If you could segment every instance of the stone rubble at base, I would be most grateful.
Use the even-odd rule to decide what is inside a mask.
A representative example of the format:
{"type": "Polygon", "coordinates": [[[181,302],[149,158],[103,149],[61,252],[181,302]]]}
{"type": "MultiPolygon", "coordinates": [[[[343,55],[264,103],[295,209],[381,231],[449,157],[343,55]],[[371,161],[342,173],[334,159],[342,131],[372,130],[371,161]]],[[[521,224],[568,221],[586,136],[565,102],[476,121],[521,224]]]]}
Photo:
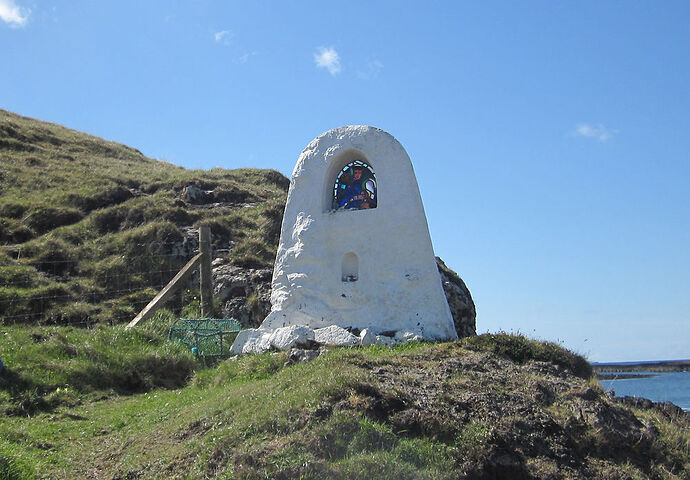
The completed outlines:
{"type": "Polygon", "coordinates": [[[360,338],[354,335],[345,329],[336,325],[332,325],[327,327],[314,330],[315,340],[317,343],[329,346],[353,346],[361,344],[360,338]]]}
{"type": "Polygon", "coordinates": [[[417,333],[408,331],[383,332],[374,327],[367,328],[361,331],[358,336],[344,328],[334,325],[317,329],[299,325],[290,325],[273,330],[255,329],[242,330],[238,335],[229,351],[229,355],[235,355],[255,353],[263,353],[270,350],[290,350],[296,348],[317,348],[323,346],[338,347],[369,346],[374,345],[389,346],[423,340],[422,336],[417,333]]]}

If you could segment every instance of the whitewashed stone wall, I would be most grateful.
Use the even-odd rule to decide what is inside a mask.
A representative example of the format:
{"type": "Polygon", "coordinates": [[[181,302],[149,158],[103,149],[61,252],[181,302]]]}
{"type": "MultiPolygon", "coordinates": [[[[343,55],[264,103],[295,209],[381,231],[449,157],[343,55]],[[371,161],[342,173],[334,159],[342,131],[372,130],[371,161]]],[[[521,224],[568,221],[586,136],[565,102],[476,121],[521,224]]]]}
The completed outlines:
{"type": "Polygon", "coordinates": [[[401,144],[389,134],[377,128],[365,126],[349,126],[330,130],[312,141],[302,153],[292,174],[272,282],[271,311],[261,326],[261,330],[270,330],[291,325],[304,325],[315,329],[333,325],[363,329],[372,327],[377,331],[410,332],[428,340],[453,339],[457,336],[436,265],[425,214],[411,162],[401,144]],[[331,211],[334,182],[339,171],[353,160],[362,160],[371,165],[377,180],[377,209],[331,211]],[[357,270],[357,281],[343,281],[343,263],[357,270]]]}

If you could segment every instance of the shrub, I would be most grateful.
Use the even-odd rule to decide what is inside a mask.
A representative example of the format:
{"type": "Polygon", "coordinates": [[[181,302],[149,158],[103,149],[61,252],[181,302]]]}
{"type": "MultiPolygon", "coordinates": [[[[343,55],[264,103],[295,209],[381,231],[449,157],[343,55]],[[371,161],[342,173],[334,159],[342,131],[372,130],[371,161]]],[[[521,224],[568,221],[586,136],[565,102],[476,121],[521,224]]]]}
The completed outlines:
{"type": "Polygon", "coordinates": [[[23,289],[0,287],[0,320],[4,325],[19,323],[29,323],[34,322],[39,323],[44,320],[44,313],[53,305],[57,303],[66,303],[74,299],[64,285],[55,283],[51,283],[46,285],[35,288],[23,289]]]}
{"type": "Polygon", "coordinates": [[[19,221],[12,219],[0,219],[0,243],[23,243],[34,238],[35,234],[31,229],[19,221]]]}
{"type": "Polygon", "coordinates": [[[232,203],[238,204],[252,202],[258,200],[250,192],[244,191],[234,187],[226,188],[219,188],[213,191],[213,199],[215,202],[232,203]]]}
{"type": "Polygon", "coordinates": [[[29,214],[23,220],[27,225],[40,234],[45,233],[60,226],[72,224],[80,221],[83,217],[82,213],[77,209],[65,207],[40,206],[33,208],[29,214]]]}
{"type": "MultiPolygon", "coordinates": [[[[275,185],[281,190],[287,192],[290,184],[290,180],[278,171],[274,170],[265,170],[264,173],[264,177],[266,181],[275,185]]],[[[284,200],[283,198],[283,203],[285,203],[284,200]]]]}
{"type": "Polygon", "coordinates": [[[116,207],[114,207],[95,212],[90,217],[92,223],[97,230],[101,234],[119,231],[121,223],[126,219],[126,211],[116,207]]]}
{"type": "Polygon", "coordinates": [[[120,326],[103,326],[91,329],[56,327],[45,327],[31,331],[14,328],[9,331],[3,351],[6,368],[0,376],[0,391],[8,391],[11,398],[7,413],[14,415],[30,415],[74,402],[87,393],[97,391],[114,391],[120,394],[129,394],[147,391],[157,388],[179,388],[185,384],[197,368],[197,361],[190,352],[178,344],[167,342],[167,330],[172,315],[164,312],[134,330],[126,331],[120,326]],[[21,369],[13,370],[13,365],[19,365],[21,369]]]}
{"type": "Polygon", "coordinates": [[[23,204],[9,202],[7,203],[0,204],[0,217],[7,217],[17,219],[19,219],[23,216],[27,209],[27,206],[23,204]]]}
{"type": "Polygon", "coordinates": [[[133,194],[126,188],[120,185],[98,190],[92,194],[76,193],[69,193],[67,196],[67,202],[85,212],[89,212],[93,210],[100,209],[109,206],[119,204],[133,197],[133,194]]]}
{"type": "Polygon", "coordinates": [[[587,379],[594,374],[591,364],[584,358],[552,342],[542,342],[528,339],[522,335],[515,335],[503,333],[467,337],[461,340],[461,344],[470,350],[491,352],[503,355],[515,362],[522,363],[532,360],[549,362],[568,369],[576,376],[587,379]]]}
{"type": "Polygon", "coordinates": [[[485,455],[491,435],[491,428],[481,423],[471,422],[464,426],[456,440],[456,444],[463,454],[463,457],[475,461],[479,461],[485,455]]]}
{"type": "Polygon", "coordinates": [[[54,275],[61,275],[73,273],[77,263],[74,248],[63,241],[54,239],[50,239],[32,246],[32,257],[29,263],[39,270],[54,275]]]}
{"type": "Polygon", "coordinates": [[[261,215],[264,220],[262,226],[262,234],[267,243],[271,245],[277,245],[279,241],[281,230],[285,206],[284,202],[280,200],[267,201],[261,212],[261,215]]]}
{"type": "Polygon", "coordinates": [[[0,285],[9,286],[16,288],[31,288],[37,286],[40,278],[35,268],[29,266],[17,265],[8,265],[6,266],[0,266],[0,285]]]}
{"type": "Polygon", "coordinates": [[[93,324],[101,311],[101,307],[82,302],[72,302],[66,305],[55,306],[46,312],[45,317],[45,321],[50,324],[84,326],[89,326],[93,324]]]}
{"type": "Polygon", "coordinates": [[[231,262],[235,265],[247,268],[265,268],[271,266],[275,258],[275,250],[271,250],[269,246],[264,241],[254,238],[246,238],[237,244],[231,253],[231,262]]]}

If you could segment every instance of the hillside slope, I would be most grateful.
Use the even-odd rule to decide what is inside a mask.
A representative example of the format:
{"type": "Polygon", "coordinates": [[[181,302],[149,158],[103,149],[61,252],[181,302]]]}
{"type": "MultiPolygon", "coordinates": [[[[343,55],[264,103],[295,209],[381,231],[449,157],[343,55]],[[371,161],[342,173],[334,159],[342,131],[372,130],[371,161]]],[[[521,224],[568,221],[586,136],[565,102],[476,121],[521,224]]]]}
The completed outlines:
{"type": "Polygon", "coordinates": [[[289,181],[277,171],[252,169],[192,171],[146,157],[135,149],[52,124],[31,119],[0,110],[0,321],[5,324],[24,323],[90,324],[101,321],[116,323],[130,319],[167,282],[192,254],[195,248],[195,229],[202,223],[211,225],[216,252],[229,256],[234,264],[244,266],[270,266],[274,259],[285,197],[289,181]]]}
{"type": "Polygon", "coordinates": [[[655,404],[642,400],[610,398],[591,377],[591,366],[583,359],[555,345],[504,334],[475,336],[442,345],[410,344],[392,349],[377,347],[332,350],[307,363],[294,363],[295,352],[269,353],[227,360],[210,368],[193,362],[188,353],[171,347],[152,324],[138,331],[123,332],[121,328],[33,330],[42,337],[35,341],[20,328],[9,332],[8,372],[0,375],[0,388],[9,378],[49,386],[45,401],[31,412],[26,401],[9,408],[0,420],[0,478],[93,479],[177,478],[288,479],[598,479],[686,479],[690,477],[690,414],[670,404],[655,404]],[[46,362],[58,366],[57,352],[71,352],[57,378],[43,373],[46,362]],[[20,361],[27,367],[13,367],[20,361]]]}

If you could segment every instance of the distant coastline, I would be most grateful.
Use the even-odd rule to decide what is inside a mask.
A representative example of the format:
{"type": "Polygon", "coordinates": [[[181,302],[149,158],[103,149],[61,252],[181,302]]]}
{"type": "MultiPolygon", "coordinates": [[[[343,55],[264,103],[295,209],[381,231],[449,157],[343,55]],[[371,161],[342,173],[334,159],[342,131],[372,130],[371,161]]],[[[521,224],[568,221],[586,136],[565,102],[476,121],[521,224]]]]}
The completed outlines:
{"type": "Polygon", "coordinates": [[[681,372],[690,371],[690,360],[673,360],[669,361],[630,362],[608,363],[592,363],[593,368],[596,373],[607,372],[681,372]]]}
{"type": "Polygon", "coordinates": [[[596,372],[596,376],[598,380],[620,380],[629,379],[644,378],[648,378],[656,376],[656,373],[631,373],[616,371],[612,372],[604,373],[600,372],[596,372]]]}

